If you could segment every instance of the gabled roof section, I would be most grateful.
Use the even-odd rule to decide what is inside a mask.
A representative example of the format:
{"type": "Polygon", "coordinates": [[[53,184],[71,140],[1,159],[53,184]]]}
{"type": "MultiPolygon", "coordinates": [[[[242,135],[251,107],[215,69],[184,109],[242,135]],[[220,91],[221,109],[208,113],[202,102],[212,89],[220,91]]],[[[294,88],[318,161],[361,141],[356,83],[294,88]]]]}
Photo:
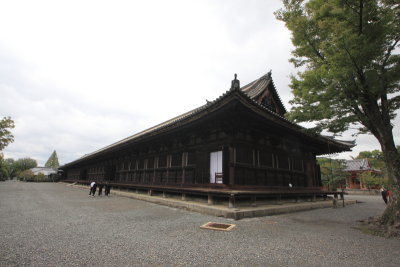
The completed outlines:
{"type": "Polygon", "coordinates": [[[287,111],[284,106],[278,94],[272,79],[271,75],[271,71],[254,81],[242,87],[241,90],[245,93],[252,99],[256,101],[259,104],[264,106],[283,117],[287,111]]]}

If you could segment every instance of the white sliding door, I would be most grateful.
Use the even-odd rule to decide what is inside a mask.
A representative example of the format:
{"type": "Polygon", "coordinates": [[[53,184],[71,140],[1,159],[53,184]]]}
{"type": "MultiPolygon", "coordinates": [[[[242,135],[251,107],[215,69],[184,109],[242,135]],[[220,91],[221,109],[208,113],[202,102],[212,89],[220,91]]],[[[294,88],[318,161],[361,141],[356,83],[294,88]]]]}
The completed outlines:
{"type": "Polygon", "coordinates": [[[222,159],[223,155],[222,151],[218,151],[214,152],[211,152],[210,155],[210,183],[222,183],[222,159]]]}

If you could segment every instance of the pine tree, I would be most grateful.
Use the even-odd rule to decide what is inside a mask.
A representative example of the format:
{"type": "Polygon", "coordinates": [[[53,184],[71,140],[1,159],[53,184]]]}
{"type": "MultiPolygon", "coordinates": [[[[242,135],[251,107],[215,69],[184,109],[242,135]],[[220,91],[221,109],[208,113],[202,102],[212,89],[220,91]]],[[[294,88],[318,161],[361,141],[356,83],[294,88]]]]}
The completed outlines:
{"type": "Polygon", "coordinates": [[[58,168],[60,166],[59,163],[56,151],[54,151],[49,158],[45,164],[45,167],[54,168],[58,168]]]}

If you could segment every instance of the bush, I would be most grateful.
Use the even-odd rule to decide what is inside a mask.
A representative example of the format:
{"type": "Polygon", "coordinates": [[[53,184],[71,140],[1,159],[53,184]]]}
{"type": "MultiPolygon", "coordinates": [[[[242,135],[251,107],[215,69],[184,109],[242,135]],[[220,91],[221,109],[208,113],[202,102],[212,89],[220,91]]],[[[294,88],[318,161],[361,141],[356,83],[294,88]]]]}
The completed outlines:
{"type": "Polygon", "coordinates": [[[359,174],[358,173],[358,178],[363,185],[365,186],[369,189],[378,188],[383,185],[384,180],[385,179],[381,177],[376,175],[371,172],[364,172],[359,174]]]}
{"type": "Polygon", "coordinates": [[[22,181],[33,181],[34,179],[34,175],[32,171],[30,170],[25,170],[21,172],[18,175],[18,179],[22,181]]]}
{"type": "Polygon", "coordinates": [[[34,181],[37,182],[44,182],[46,177],[43,173],[40,173],[34,177],[34,181]]]}

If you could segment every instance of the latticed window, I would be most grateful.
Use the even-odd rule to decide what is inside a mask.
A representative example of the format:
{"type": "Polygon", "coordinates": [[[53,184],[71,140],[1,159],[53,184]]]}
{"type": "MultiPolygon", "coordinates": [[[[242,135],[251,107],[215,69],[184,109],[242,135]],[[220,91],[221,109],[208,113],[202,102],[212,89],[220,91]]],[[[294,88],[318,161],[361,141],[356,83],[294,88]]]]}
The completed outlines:
{"type": "Polygon", "coordinates": [[[154,157],[150,157],[148,160],[147,165],[147,169],[153,169],[154,167],[154,157]]]}
{"type": "Polygon", "coordinates": [[[158,161],[158,166],[159,168],[163,168],[167,167],[167,156],[165,155],[161,155],[163,156],[159,156],[158,161]]]}
{"type": "Polygon", "coordinates": [[[262,166],[273,167],[273,154],[272,152],[264,151],[259,151],[259,164],[262,166]]]}
{"type": "Polygon", "coordinates": [[[138,168],[139,170],[144,169],[144,159],[140,159],[138,164],[138,168]]]}
{"type": "Polygon", "coordinates": [[[253,150],[248,148],[240,147],[239,146],[236,150],[236,161],[240,163],[253,164],[253,150]]]}
{"type": "Polygon", "coordinates": [[[298,159],[294,158],[293,161],[293,170],[298,171],[302,171],[304,170],[303,165],[303,161],[300,159],[298,159]]]}
{"type": "Polygon", "coordinates": [[[277,161],[278,168],[283,169],[289,169],[289,157],[286,155],[281,155],[283,154],[279,155],[278,156],[278,163],[277,161]]]}
{"type": "Polygon", "coordinates": [[[182,154],[180,153],[174,153],[176,154],[172,154],[171,159],[171,167],[175,167],[182,166],[182,154]]]}
{"type": "Polygon", "coordinates": [[[194,165],[196,162],[196,153],[194,152],[187,152],[187,165],[194,165]]]}

